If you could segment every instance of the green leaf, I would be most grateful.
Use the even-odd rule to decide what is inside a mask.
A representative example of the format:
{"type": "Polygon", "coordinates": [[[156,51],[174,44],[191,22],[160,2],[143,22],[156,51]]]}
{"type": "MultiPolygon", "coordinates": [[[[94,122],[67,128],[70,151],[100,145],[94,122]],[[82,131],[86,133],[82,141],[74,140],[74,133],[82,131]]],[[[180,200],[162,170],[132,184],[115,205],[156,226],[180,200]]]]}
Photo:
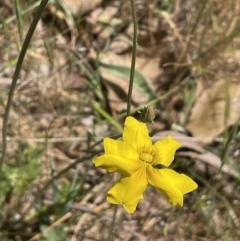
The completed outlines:
{"type": "MultiPolygon", "coordinates": [[[[134,83],[134,87],[142,93],[148,96],[149,99],[155,99],[156,97],[155,93],[152,90],[148,85],[146,80],[145,78],[139,71],[135,70],[134,83]]],[[[129,81],[130,73],[130,68],[123,66],[114,65],[106,64],[101,62],[100,65],[101,67],[105,69],[109,72],[116,76],[122,77],[123,78],[129,81]]]]}

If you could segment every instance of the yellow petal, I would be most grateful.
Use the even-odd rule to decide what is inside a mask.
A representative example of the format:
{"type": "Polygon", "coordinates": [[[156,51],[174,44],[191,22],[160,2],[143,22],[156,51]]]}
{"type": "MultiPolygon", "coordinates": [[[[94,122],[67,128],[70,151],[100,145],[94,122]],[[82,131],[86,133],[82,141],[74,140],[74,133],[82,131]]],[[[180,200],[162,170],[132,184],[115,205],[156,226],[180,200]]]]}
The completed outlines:
{"type": "Polygon", "coordinates": [[[103,144],[104,142],[104,148],[105,154],[114,155],[127,158],[128,159],[135,160],[139,160],[139,155],[131,146],[124,142],[120,140],[116,140],[109,138],[104,138],[103,144]]]}
{"type": "Polygon", "coordinates": [[[146,168],[142,167],[134,174],[130,176],[126,177],[122,177],[119,181],[108,193],[107,201],[113,204],[123,205],[123,206],[126,210],[129,213],[133,213],[136,209],[137,203],[138,205],[139,200],[143,199],[143,193],[147,187],[146,168]]]}
{"type": "Polygon", "coordinates": [[[139,151],[139,149],[145,146],[151,146],[152,144],[151,138],[149,136],[148,130],[146,124],[139,121],[132,117],[127,117],[124,126],[123,137],[123,141],[129,145],[132,146],[133,149],[139,151]]]}
{"type": "Polygon", "coordinates": [[[168,136],[168,137],[158,141],[153,145],[153,149],[155,153],[154,155],[154,159],[152,163],[152,165],[162,164],[163,165],[167,167],[171,164],[174,159],[174,157],[176,150],[182,145],[171,136],[168,136]]]}
{"type": "Polygon", "coordinates": [[[192,191],[196,189],[197,185],[192,179],[187,176],[183,174],[179,174],[176,172],[170,169],[155,169],[150,166],[147,170],[147,176],[149,183],[163,193],[163,194],[171,205],[178,205],[182,206],[183,204],[183,195],[192,191]]]}
{"type": "Polygon", "coordinates": [[[142,163],[139,159],[139,156],[137,152],[132,148],[122,141],[118,140],[114,140],[109,138],[105,138],[104,140],[104,144],[105,154],[100,156],[93,159],[95,166],[102,166],[106,168],[109,172],[113,172],[115,171],[119,172],[124,175],[127,175],[135,173],[142,165],[142,163]]]}

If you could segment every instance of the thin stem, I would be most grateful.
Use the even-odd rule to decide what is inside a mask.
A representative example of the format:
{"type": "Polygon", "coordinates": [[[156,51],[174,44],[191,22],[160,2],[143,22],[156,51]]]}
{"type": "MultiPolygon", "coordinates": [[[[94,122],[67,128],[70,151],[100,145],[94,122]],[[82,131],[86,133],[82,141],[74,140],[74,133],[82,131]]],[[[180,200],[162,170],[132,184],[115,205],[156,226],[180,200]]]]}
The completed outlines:
{"type": "Polygon", "coordinates": [[[16,13],[18,26],[18,30],[19,34],[20,42],[22,45],[23,35],[23,26],[21,13],[21,9],[20,5],[19,0],[15,0],[16,9],[16,13]]]}
{"type": "Polygon", "coordinates": [[[207,0],[203,0],[203,3],[199,11],[195,21],[190,32],[189,36],[190,36],[186,45],[186,47],[180,56],[179,60],[177,61],[180,62],[181,62],[184,57],[186,54],[190,46],[193,36],[193,35],[195,32],[197,28],[199,22],[201,18],[203,12],[206,6],[206,5],[208,2],[207,0]]]}
{"type": "Polygon", "coordinates": [[[9,117],[10,110],[14,93],[19,75],[23,61],[25,56],[32,37],[35,30],[38,22],[45,7],[48,2],[48,0],[42,0],[35,14],[34,13],[34,18],[29,29],[25,39],[23,43],[22,49],[21,49],[18,60],[13,77],[12,83],[8,97],[8,100],[5,112],[3,121],[2,136],[2,156],[0,160],[0,172],[2,169],[2,164],[4,160],[6,152],[6,137],[7,125],[9,117]]]}
{"type": "Polygon", "coordinates": [[[127,116],[129,116],[131,112],[131,102],[132,92],[134,79],[135,65],[136,59],[136,55],[137,37],[137,27],[138,29],[137,23],[137,19],[135,5],[135,0],[130,0],[131,4],[132,15],[133,21],[133,25],[134,29],[133,38],[132,57],[131,66],[130,76],[129,85],[127,101],[127,116]]]}
{"type": "Polygon", "coordinates": [[[116,215],[118,210],[118,206],[116,204],[114,207],[114,211],[111,224],[109,229],[108,240],[106,241],[113,241],[114,229],[116,219],[116,215]]]}
{"type": "MultiPolygon", "coordinates": [[[[136,55],[137,37],[137,27],[138,29],[137,23],[137,19],[135,5],[135,0],[130,0],[131,4],[132,15],[133,21],[133,25],[134,29],[133,38],[132,57],[130,74],[129,87],[128,91],[127,104],[127,116],[129,116],[131,112],[131,101],[132,93],[134,78],[135,69],[136,55]]],[[[115,224],[116,216],[118,208],[118,206],[115,206],[114,208],[114,212],[112,221],[108,237],[108,241],[112,241],[113,239],[113,232],[115,224]]]]}

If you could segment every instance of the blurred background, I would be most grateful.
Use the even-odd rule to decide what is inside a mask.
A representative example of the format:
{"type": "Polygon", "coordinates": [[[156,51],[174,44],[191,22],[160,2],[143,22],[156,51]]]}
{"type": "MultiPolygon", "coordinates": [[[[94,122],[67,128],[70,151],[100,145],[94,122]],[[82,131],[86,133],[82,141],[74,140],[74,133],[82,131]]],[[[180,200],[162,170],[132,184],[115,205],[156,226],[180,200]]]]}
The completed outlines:
{"type": "MultiPolygon", "coordinates": [[[[105,201],[107,193],[117,180],[117,175],[108,173],[105,169],[93,167],[92,159],[103,152],[102,139],[107,136],[114,138],[120,138],[126,113],[126,104],[132,52],[133,25],[130,0],[51,0],[45,9],[38,24],[24,61],[14,95],[7,128],[7,153],[2,168],[4,175],[0,181],[0,241],[40,240],[45,241],[106,241],[168,241],[172,240],[195,241],[219,240],[240,241],[240,121],[240,2],[236,0],[136,0],[136,10],[139,28],[135,79],[132,100],[133,116],[138,117],[137,110],[150,104],[156,109],[155,122],[148,125],[156,141],[170,134],[182,143],[171,168],[181,173],[186,173],[200,185],[197,190],[184,196],[184,208],[170,206],[157,190],[149,187],[134,214],[130,215],[120,206],[114,215],[114,207],[105,201]]],[[[14,71],[23,42],[40,2],[33,0],[0,0],[0,118],[1,128],[14,71]]]]}

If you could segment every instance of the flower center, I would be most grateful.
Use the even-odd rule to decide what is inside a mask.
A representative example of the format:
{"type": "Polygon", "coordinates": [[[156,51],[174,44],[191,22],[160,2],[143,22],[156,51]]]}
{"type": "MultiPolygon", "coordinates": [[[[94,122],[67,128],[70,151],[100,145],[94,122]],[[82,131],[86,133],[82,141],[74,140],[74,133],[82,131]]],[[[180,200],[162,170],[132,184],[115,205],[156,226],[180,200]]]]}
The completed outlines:
{"type": "Polygon", "coordinates": [[[145,161],[143,162],[151,163],[153,159],[153,156],[151,154],[147,153],[141,153],[140,156],[140,160],[145,161]]]}

